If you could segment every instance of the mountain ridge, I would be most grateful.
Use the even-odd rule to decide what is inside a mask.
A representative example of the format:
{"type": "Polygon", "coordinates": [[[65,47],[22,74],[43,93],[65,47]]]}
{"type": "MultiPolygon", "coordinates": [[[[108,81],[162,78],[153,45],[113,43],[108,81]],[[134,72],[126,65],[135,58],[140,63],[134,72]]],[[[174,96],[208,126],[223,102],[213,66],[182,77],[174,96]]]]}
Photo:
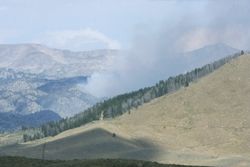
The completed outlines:
{"type": "Polygon", "coordinates": [[[204,65],[208,63],[212,63],[214,61],[218,59],[220,59],[228,55],[229,55],[240,52],[240,50],[238,49],[236,49],[226,44],[222,43],[215,43],[217,44],[213,44],[207,45],[202,47],[185,53],[183,53],[185,64],[188,64],[188,68],[190,69],[195,68],[195,67],[204,65]]]}
{"type": "Polygon", "coordinates": [[[106,69],[106,66],[109,66],[112,58],[118,54],[118,50],[95,50],[89,51],[75,52],[67,50],[63,50],[51,48],[40,44],[0,44],[0,57],[2,61],[0,63],[0,68],[9,68],[14,69],[18,71],[29,73],[44,75],[48,77],[56,78],[65,77],[70,77],[82,75],[89,75],[95,72],[99,72],[106,69]]]}

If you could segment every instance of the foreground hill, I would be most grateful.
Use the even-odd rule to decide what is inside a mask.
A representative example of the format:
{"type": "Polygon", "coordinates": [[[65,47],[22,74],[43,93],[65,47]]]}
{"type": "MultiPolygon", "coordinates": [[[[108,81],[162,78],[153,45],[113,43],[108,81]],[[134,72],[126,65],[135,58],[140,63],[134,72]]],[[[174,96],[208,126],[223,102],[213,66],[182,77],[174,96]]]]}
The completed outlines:
{"type": "Polygon", "coordinates": [[[191,167],[193,166],[175,165],[165,164],[161,164],[154,162],[141,161],[131,160],[109,159],[89,160],[79,160],[63,161],[55,160],[57,161],[52,161],[44,160],[46,161],[35,159],[30,159],[19,157],[0,157],[0,161],[1,167],[80,167],[78,166],[87,167],[191,167]]]}
{"type": "Polygon", "coordinates": [[[100,158],[117,158],[140,159],[156,161],[164,163],[171,163],[201,165],[234,166],[250,166],[250,111],[250,105],[249,101],[250,97],[250,55],[244,55],[233,60],[211,74],[188,86],[174,93],[156,99],[115,119],[98,121],[86,125],[81,127],[66,131],[54,137],[50,137],[31,142],[1,147],[0,154],[17,155],[24,155],[30,157],[42,158],[42,148],[45,147],[45,158],[49,159],[100,158]]]}

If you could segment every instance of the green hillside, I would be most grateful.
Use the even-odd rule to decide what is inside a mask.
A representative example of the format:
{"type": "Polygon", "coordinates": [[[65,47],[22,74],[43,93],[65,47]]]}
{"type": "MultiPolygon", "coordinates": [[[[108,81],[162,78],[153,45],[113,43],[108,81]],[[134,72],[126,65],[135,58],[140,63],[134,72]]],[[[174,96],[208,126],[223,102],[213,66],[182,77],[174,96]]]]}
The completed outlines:
{"type": "Polygon", "coordinates": [[[47,160],[31,159],[20,157],[0,157],[0,161],[1,167],[195,167],[193,166],[176,165],[164,164],[160,164],[155,162],[151,162],[135,160],[129,160],[113,159],[109,159],[89,160],[80,160],[62,161],[56,160],[52,161],[47,160]]]}

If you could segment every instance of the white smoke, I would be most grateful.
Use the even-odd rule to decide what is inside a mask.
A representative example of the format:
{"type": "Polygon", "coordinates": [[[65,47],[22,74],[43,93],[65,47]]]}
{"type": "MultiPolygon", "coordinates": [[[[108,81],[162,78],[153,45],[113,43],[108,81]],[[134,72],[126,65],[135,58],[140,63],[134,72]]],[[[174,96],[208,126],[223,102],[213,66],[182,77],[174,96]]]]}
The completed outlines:
{"type": "MultiPolygon", "coordinates": [[[[245,49],[249,49],[250,37],[250,1],[246,0],[219,0],[215,1],[211,0],[204,4],[202,11],[197,9],[194,5],[193,10],[185,11],[182,5],[183,13],[178,15],[177,22],[164,24],[164,22],[162,27],[155,31],[150,31],[150,24],[144,24],[145,28],[141,26],[135,33],[134,38],[131,43],[132,48],[127,51],[125,51],[115,59],[113,65],[108,71],[101,73],[97,73],[91,76],[86,87],[89,92],[97,96],[113,96],[125,92],[151,85],[162,79],[165,79],[171,75],[175,75],[183,71],[180,55],[179,53],[199,48],[208,44],[219,43],[226,43],[236,48],[245,49]]],[[[170,16],[166,16],[166,21],[170,16]]]]}

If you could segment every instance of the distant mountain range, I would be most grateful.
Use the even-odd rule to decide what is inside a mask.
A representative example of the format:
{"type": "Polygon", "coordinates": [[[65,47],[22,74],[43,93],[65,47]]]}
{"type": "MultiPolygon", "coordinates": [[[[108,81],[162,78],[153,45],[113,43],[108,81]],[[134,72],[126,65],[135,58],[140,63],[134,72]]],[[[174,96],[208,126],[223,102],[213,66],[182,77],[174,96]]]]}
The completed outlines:
{"type": "Polygon", "coordinates": [[[193,69],[193,68],[204,65],[208,63],[210,63],[214,61],[222,58],[240,51],[239,49],[236,49],[226,44],[222,43],[218,43],[213,45],[208,45],[196,50],[191,51],[183,54],[185,58],[186,64],[189,65],[189,68],[193,69]]]}
{"type": "Polygon", "coordinates": [[[38,74],[31,74],[20,72],[15,71],[11,69],[0,69],[0,131],[5,130],[12,130],[16,128],[20,128],[22,126],[36,126],[42,123],[55,120],[61,119],[63,117],[71,116],[87,108],[96,103],[98,99],[91,95],[81,90],[78,86],[85,83],[88,77],[82,76],[59,79],[48,79],[43,77],[38,74]],[[49,112],[40,112],[42,111],[51,111],[49,112]],[[38,116],[37,113],[41,113],[38,116]]]}
{"type": "Polygon", "coordinates": [[[43,45],[37,44],[17,44],[9,45],[0,45],[0,68],[10,68],[18,71],[30,73],[43,75],[49,77],[57,78],[61,78],[79,76],[88,76],[95,72],[101,71],[106,69],[110,64],[110,59],[111,59],[118,54],[118,50],[98,50],[79,52],[74,52],[67,50],[52,49],[43,45]]]}
{"type": "Polygon", "coordinates": [[[83,110],[97,102],[98,99],[87,93],[80,90],[79,85],[84,84],[88,77],[82,76],[60,79],[47,79],[37,74],[31,74],[19,72],[9,69],[0,69],[0,112],[9,112],[24,115],[30,114],[42,110],[51,110],[57,113],[61,116],[64,117],[73,115],[83,110]]]}
{"type": "MultiPolygon", "coordinates": [[[[118,56],[120,51],[114,50],[100,50],[80,52],[75,52],[64,50],[53,49],[39,44],[17,44],[15,45],[0,45],[0,113],[10,113],[13,115],[17,115],[18,119],[24,119],[23,117],[19,117],[20,115],[24,116],[45,110],[48,110],[57,114],[61,117],[67,117],[72,116],[86,109],[100,100],[81,88],[93,73],[104,71],[112,65],[112,61],[115,56],[118,56]]],[[[186,53],[181,54],[173,61],[166,66],[166,70],[173,70],[177,73],[180,73],[208,63],[239,51],[225,44],[216,44],[214,45],[206,46],[200,49],[186,53]]],[[[5,116],[0,121],[0,125],[6,127],[16,127],[9,125],[9,122],[16,123],[16,117],[9,117],[4,121],[5,116]]]]}
{"type": "Polygon", "coordinates": [[[177,75],[175,74],[183,73],[185,72],[204,65],[210,63],[211,63],[217,60],[236,53],[238,53],[241,51],[238,49],[236,49],[226,44],[220,43],[219,43],[211,45],[207,45],[201,48],[187,52],[182,53],[178,54],[172,57],[174,58],[168,62],[167,66],[169,71],[172,71],[172,74],[177,75]]]}
{"type": "MultiPolygon", "coordinates": [[[[99,72],[104,70],[110,66],[111,59],[119,53],[115,50],[99,50],[80,52],[73,52],[66,50],[53,49],[39,44],[21,44],[9,45],[5,45],[0,45],[0,111],[1,115],[0,124],[0,129],[12,129],[22,124],[27,125],[27,117],[33,117],[35,113],[46,110],[52,112],[60,117],[68,117],[84,110],[97,102],[99,99],[91,95],[81,88],[86,82],[88,77],[95,72],[99,72]]],[[[42,122],[38,119],[34,119],[29,125],[37,125],[38,122],[42,122]]],[[[58,117],[52,117],[49,120],[49,114],[43,122],[58,119],[58,117]]],[[[48,112],[41,112],[44,114],[48,114],[48,112]]]]}

